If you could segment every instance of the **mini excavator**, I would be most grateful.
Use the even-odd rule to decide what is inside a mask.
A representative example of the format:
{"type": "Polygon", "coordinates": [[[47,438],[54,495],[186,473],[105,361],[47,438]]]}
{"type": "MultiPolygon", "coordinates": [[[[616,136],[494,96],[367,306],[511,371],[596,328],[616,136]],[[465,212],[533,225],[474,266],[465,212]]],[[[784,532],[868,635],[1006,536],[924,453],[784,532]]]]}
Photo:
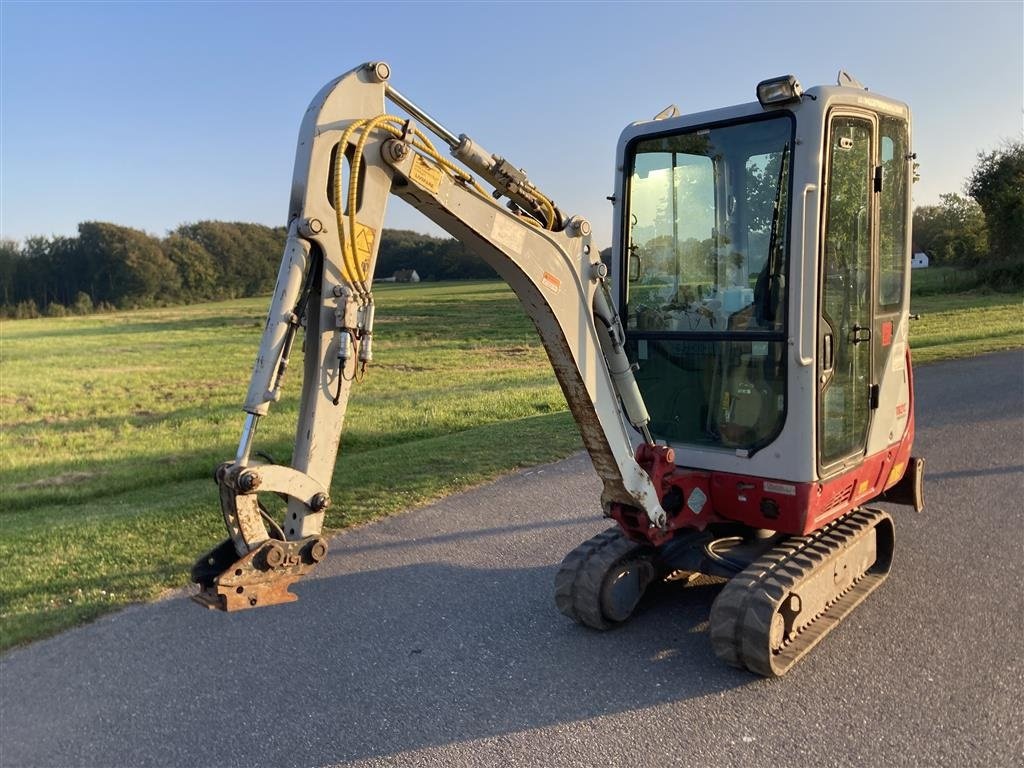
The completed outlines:
{"type": "Polygon", "coordinates": [[[869,91],[842,71],[837,84],[803,90],[793,75],[761,81],[752,103],[682,116],[675,107],[624,129],[617,146],[611,264],[602,263],[586,218],[567,215],[515,165],[464,134],[457,136],[392,86],[388,64],[372,61],[330,82],[314,97],[301,124],[289,208],[286,246],[243,409],[246,415],[236,456],[215,471],[228,539],[198,560],[191,572],[206,606],[231,611],[295,600],[288,587],[324,559],[328,547],[322,528],[351,385],[373,357],[375,303],[371,286],[387,201],[392,194],[410,204],[489,264],[512,289],[537,330],[602,486],[602,511],[615,525],[568,553],[555,576],[555,603],[561,612],[584,626],[605,630],[627,621],[650,584],[704,574],[728,580],[711,607],[709,639],[723,661],[765,676],[781,676],[887,578],[894,553],[894,525],[888,512],[866,505],[877,500],[923,508],[923,459],[912,456],[914,405],[908,330],[911,186],[913,167],[908,106],[869,91]],[[289,467],[260,460],[253,446],[258,423],[279,398],[299,329],[304,333],[304,370],[294,452],[289,467]],[[288,506],[276,516],[260,501],[263,493],[281,496],[288,506]]]}

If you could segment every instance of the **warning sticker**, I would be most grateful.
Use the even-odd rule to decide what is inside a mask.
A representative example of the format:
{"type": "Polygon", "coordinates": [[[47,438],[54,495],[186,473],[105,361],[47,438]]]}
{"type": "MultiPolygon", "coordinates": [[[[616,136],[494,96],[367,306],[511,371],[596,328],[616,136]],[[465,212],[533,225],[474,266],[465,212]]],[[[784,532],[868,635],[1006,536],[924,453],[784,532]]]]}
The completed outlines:
{"type": "Polygon", "coordinates": [[[545,271],[543,274],[542,283],[554,293],[558,293],[560,290],[561,281],[554,275],[545,271]]]}
{"type": "Polygon", "coordinates": [[[906,366],[906,346],[905,342],[901,341],[893,344],[891,354],[891,368],[893,372],[900,372],[905,370],[906,366]]]}
{"type": "Polygon", "coordinates": [[[491,239],[496,243],[504,247],[513,254],[521,253],[527,232],[523,226],[515,222],[502,213],[496,213],[491,233],[491,239]]]}
{"type": "Polygon", "coordinates": [[[410,179],[422,187],[436,194],[439,192],[443,172],[420,155],[415,155],[410,172],[410,179]]]}
{"type": "Polygon", "coordinates": [[[707,500],[706,494],[698,487],[693,489],[687,502],[688,508],[696,515],[700,514],[707,500]]]}
{"type": "Polygon", "coordinates": [[[793,485],[768,481],[765,481],[763,487],[765,491],[790,496],[796,496],[796,487],[793,485]]]}
{"type": "MultiPolygon", "coordinates": [[[[370,270],[370,263],[372,259],[376,233],[374,229],[356,222],[355,234],[356,246],[355,260],[361,273],[352,277],[356,279],[367,280],[370,270]]],[[[343,241],[344,254],[348,257],[351,252],[351,244],[349,238],[345,237],[343,241]]]]}

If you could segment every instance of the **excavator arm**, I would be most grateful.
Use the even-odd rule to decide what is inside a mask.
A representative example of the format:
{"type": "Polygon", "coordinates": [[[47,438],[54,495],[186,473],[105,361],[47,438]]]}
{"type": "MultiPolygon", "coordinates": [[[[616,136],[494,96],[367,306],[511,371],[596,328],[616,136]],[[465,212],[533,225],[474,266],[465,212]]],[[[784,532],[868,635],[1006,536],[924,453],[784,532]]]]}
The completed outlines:
{"type": "Polygon", "coordinates": [[[192,577],[202,588],[196,599],[212,608],[235,610],[295,600],[287,588],[324,558],[328,549],[322,528],[351,385],[372,358],[374,303],[371,285],[388,198],[393,194],[409,203],[480,256],[508,283],[534,323],[603,486],[602,500],[606,513],[613,504],[637,509],[654,526],[665,526],[665,514],[650,476],[635,459],[634,443],[641,441],[671,462],[669,449],[655,447],[647,427],[649,419],[624,350],[625,333],[606,285],[607,272],[590,243],[590,224],[583,218],[566,216],[514,165],[482,148],[465,135],[457,137],[390,86],[388,65],[381,62],[360,66],[325,86],[311,104],[301,125],[289,209],[287,242],[244,407],[245,421],[236,457],[216,470],[221,506],[230,538],[196,562],[192,577]],[[291,467],[254,460],[257,424],[279,397],[299,329],[305,332],[302,395],[291,467]],[[267,492],[288,499],[284,520],[272,519],[259,500],[267,492]],[[443,140],[458,163],[442,155],[421,125],[443,140]],[[387,102],[398,105],[409,117],[387,113],[387,102]],[[488,192],[474,175],[494,189],[488,192]]]}

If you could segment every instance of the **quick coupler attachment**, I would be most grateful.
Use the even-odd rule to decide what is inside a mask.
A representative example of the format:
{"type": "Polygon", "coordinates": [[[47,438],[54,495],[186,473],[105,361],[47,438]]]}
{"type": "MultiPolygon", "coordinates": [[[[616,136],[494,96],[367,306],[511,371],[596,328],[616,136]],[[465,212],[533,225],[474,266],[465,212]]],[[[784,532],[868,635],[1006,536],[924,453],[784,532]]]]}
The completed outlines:
{"type": "Polygon", "coordinates": [[[294,541],[268,540],[239,559],[232,540],[228,539],[197,560],[191,571],[192,580],[200,585],[201,591],[192,599],[208,608],[229,612],[295,601],[299,598],[288,590],[291,585],[306,574],[325,558],[327,551],[327,542],[319,536],[294,541]]]}

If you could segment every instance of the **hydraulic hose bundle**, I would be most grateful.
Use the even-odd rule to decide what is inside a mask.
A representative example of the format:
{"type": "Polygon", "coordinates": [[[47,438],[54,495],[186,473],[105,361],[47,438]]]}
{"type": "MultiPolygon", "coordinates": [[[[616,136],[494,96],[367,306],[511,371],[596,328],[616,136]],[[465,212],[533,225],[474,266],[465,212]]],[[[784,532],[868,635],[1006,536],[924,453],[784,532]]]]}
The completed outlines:
{"type": "MultiPolygon", "coordinates": [[[[359,175],[367,143],[375,130],[381,130],[404,142],[441,168],[453,178],[490,201],[508,194],[511,207],[528,223],[554,231],[563,225],[562,217],[554,203],[530,183],[521,169],[516,169],[505,160],[489,154],[464,135],[454,144],[454,138],[446,138],[456,155],[466,161],[496,185],[496,191],[490,195],[469,172],[441,155],[429,137],[408,120],[392,114],[383,114],[375,117],[356,120],[346,127],[338,143],[334,161],[332,191],[343,258],[342,272],[363,305],[371,301],[370,284],[372,278],[358,258],[358,228],[356,220],[359,190],[359,175]],[[347,195],[343,197],[343,167],[350,143],[354,145],[351,156],[347,195]],[[515,199],[529,202],[536,211],[526,210],[515,199]]],[[[388,94],[399,103],[410,107],[413,114],[423,113],[390,88],[388,94]]],[[[446,131],[440,135],[451,135],[446,131]]]]}

